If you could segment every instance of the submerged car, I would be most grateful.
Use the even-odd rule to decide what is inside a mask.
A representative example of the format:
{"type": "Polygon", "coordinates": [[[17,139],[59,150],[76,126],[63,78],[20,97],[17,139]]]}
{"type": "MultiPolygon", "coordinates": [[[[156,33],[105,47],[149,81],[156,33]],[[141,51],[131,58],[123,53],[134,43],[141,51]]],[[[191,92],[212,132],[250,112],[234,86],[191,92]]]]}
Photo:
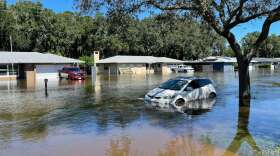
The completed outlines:
{"type": "Polygon", "coordinates": [[[201,99],[214,98],[216,97],[216,91],[212,81],[211,80],[207,78],[189,77],[176,77],[165,82],[158,87],[148,92],[145,96],[144,100],[146,104],[151,106],[154,107],[164,108],[168,108],[171,106],[177,110],[181,110],[185,106],[187,102],[201,99]]]}
{"type": "Polygon", "coordinates": [[[78,67],[64,67],[63,69],[59,71],[59,78],[64,78],[72,80],[84,80],[85,78],[85,72],[83,71],[78,67]]]}

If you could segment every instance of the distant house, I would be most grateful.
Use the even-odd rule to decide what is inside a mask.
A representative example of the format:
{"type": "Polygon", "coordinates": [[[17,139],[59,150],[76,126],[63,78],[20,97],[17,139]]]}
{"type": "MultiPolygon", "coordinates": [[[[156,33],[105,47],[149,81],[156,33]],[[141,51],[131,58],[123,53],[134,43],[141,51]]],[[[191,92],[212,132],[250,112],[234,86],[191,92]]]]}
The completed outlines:
{"type": "Polygon", "coordinates": [[[0,79],[5,80],[10,80],[19,78],[22,79],[36,79],[45,78],[58,77],[58,70],[62,69],[63,66],[70,65],[77,65],[83,63],[83,61],[78,60],[60,56],[52,54],[47,53],[29,52],[0,52],[0,79]]]}
{"type": "Polygon", "coordinates": [[[280,66],[280,58],[253,58],[252,61],[253,61],[253,65],[256,67],[261,67],[265,65],[266,65],[272,69],[277,68],[279,68],[280,66]]]}
{"type": "MultiPolygon", "coordinates": [[[[205,58],[193,61],[185,61],[185,64],[190,65],[192,65],[195,69],[197,71],[220,71],[224,72],[229,71],[234,71],[234,66],[237,65],[237,62],[236,58],[232,57],[214,56],[210,56],[205,58]]],[[[249,70],[253,70],[264,65],[270,65],[268,66],[272,69],[276,68],[280,66],[280,58],[253,58],[249,66],[249,70]]]]}
{"type": "Polygon", "coordinates": [[[234,64],[238,62],[237,61],[236,58],[230,57],[214,56],[210,56],[205,58],[193,61],[186,61],[185,64],[190,65],[192,65],[195,69],[197,71],[234,71],[234,64]]]}
{"type": "Polygon", "coordinates": [[[171,72],[170,67],[169,69],[168,65],[175,64],[183,64],[184,62],[180,60],[164,57],[143,56],[125,56],[120,55],[116,56],[100,60],[96,62],[97,66],[97,73],[106,74],[123,74],[127,73],[134,74],[158,73],[166,74],[167,73],[171,72]]]}

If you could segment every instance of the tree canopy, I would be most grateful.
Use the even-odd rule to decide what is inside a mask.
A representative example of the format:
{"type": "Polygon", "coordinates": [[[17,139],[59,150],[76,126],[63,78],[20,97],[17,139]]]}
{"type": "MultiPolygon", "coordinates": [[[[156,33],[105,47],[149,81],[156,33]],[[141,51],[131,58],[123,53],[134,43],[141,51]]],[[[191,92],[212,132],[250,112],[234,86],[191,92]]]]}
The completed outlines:
{"type": "Polygon", "coordinates": [[[140,19],[116,9],[111,11],[106,14],[102,14],[98,13],[93,16],[70,12],[56,13],[51,10],[44,8],[40,2],[20,1],[14,5],[8,6],[4,3],[1,3],[0,12],[0,50],[10,51],[10,39],[12,39],[13,47],[13,51],[30,51],[49,52],[61,55],[77,58],[84,56],[89,56],[95,50],[99,50],[106,57],[114,55],[144,55],[165,56],[180,59],[196,59],[211,55],[222,55],[225,47],[225,40],[218,36],[208,25],[174,12],[169,12],[140,19]],[[208,37],[211,33],[211,38],[208,37]]]}
{"type": "MultiPolygon", "coordinates": [[[[273,34],[269,36],[268,37],[262,44],[261,44],[259,49],[257,50],[256,55],[258,57],[270,57],[268,58],[280,57],[280,36],[278,36],[273,34]]],[[[249,51],[251,48],[251,46],[253,43],[257,38],[260,34],[260,32],[252,32],[254,33],[249,33],[242,39],[241,44],[242,42],[242,47],[244,50],[245,51],[249,51]]]]}
{"type": "Polygon", "coordinates": [[[219,0],[221,1],[213,0],[188,0],[184,1],[180,0],[168,0],[164,1],[160,0],[114,0],[110,1],[92,0],[76,0],[80,9],[85,12],[97,11],[103,8],[109,12],[113,10],[121,10],[124,12],[132,13],[136,13],[139,11],[144,10],[146,11],[151,8],[156,9],[163,11],[173,11],[190,16],[196,17],[200,21],[204,21],[216,31],[219,35],[224,37],[228,41],[230,46],[235,53],[238,59],[242,59],[245,55],[248,59],[249,62],[256,53],[257,48],[258,49],[260,44],[267,38],[271,24],[280,20],[280,0],[257,0],[259,1],[251,0],[219,0]],[[252,43],[252,47],[250,51],[243,51],[240,44],[239,44],[231,30],[237,26],[244,23],[260,18],[264,19],[262,30],[256,40],[252,43]]]}

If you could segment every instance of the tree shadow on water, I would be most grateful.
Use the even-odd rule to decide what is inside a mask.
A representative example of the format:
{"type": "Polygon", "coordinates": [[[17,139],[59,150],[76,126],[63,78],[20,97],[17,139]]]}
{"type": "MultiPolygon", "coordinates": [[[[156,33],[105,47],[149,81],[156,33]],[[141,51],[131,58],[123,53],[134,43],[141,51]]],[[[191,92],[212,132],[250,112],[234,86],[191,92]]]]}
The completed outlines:
{"type": "MultiPolygon", "coordinates": [[[[250,133],[249,128],[250,110],[250,100],[245,100],[247,101],[240,101],[239,104],[238,120],[237,127],[237,131],[234,138],[233,139],[229,146],[228,146],[226,151],[230,151],[234,153],[237,153],[241,147],[242,143],[246,143],[252,148],[254,155],[261,155],[261,150],[258,146],[252,135],[250,133]]],[[[225,153],[224,155],[226,155],[225,153]]]]}

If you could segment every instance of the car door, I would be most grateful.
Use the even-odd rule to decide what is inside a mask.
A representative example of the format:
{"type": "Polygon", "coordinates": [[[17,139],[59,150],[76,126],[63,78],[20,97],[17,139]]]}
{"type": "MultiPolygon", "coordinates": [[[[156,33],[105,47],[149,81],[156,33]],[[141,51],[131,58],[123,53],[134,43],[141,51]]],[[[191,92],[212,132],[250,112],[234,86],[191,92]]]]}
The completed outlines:
{"type": "Polygon", "coordinates": [[[196,100],[200,98],[199,88],[199,84],[197,80],[192,80],[187,86],[184,90],[183,94],[184,98],[188,101],[196,100]]]}
{"type": "Polygon", "coordinates": [[[208,98],[208,97],[210,93],[209,86],[208,87],[209,83],[209,80],[205,79],[200,79],[198,80],[199,86],[199,99],[204,99],[208,98]]]}

